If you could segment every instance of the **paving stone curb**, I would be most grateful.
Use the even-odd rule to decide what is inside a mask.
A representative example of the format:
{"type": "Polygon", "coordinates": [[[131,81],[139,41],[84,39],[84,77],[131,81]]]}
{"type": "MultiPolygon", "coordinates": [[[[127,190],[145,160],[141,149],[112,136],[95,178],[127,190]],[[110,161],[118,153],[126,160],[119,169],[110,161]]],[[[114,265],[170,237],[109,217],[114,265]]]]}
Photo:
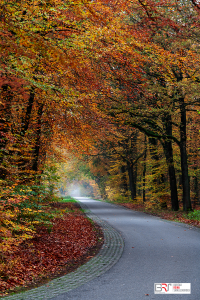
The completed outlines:
{"type": "Polygon", "coordinates": [[[73,272],[59,278],[53,280],[42,286],[35,288],[31,290],[16,294],[11,296],[1,297],[0,299],[11,300],[38,300],[51,299],[56,296],[69,291],[101,275],[111,268],[114,264],[118,261],[122,254],[124,246],[124,241],[120,233],[106,222],[102,220],[95,215],[88,209],[86,205],[79,201],[80,206],[84,209],[85,214],[91,219],[101,226],[104,236],[104,243],[98,254],[86,263],[73,272]]]}

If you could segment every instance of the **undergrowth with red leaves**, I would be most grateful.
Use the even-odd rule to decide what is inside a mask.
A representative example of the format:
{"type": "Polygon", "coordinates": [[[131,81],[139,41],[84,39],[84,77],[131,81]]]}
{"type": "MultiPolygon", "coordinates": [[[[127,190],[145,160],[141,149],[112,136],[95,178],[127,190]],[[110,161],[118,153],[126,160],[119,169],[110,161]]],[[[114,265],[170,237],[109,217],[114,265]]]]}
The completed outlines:
{"type": "Polygon", "coordinates": [[[103,241],[102,234],[100,239],[97,227],[91,223],[80,210],[75,203],[54,203],[52,206],[58,210],[68,208],[72,211],[63,214],[62,218],[55,218],[53,221],[52,231],[49,233],[46,227],[38,227],[37,232],[33,238],[19,245],[18,250],[12,253],[4,253],[4,268],[1,272],[0,285],[1,295],[5,295],[9,292],[14,290],[18,287],[31,286],[35,283],[40,282],[42,278],[46,278],[51,277],[52,274],[65,274],[76,268],[76,262],[78,267],[81,261],[80,258],[86,257],[90,254],[89,259],[92,255],[90,250],[95,248],[100,241],[101,245],[103,241]]]}
{"type": "MultiPolygon", "coordinates": [[[[117,203],[119,204],[130,209],[136,210],[138,211],[145,212],[145,213],[160,217],[163,219],[185,223],[193,226],[200,227],[200,221],[198,220],[192,220],[188,218],[187,217],[187,213],[182,211],[172,211],[167,209],[165,210],[155,210],[145,209],[144,205],[140,204],[128,203],[117,203]]],[[[197,209],[200,209],[200,207],[197,207],[197,209]]]]}

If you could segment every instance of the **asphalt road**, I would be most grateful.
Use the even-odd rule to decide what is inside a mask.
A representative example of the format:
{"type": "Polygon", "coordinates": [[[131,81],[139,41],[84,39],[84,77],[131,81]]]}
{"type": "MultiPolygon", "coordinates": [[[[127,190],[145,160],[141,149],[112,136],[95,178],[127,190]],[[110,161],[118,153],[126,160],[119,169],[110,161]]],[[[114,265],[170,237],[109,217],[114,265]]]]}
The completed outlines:
{"type": "Polygon", "coordinates": [[[190,226],[178,223],[166,221],[146,214],[126,209],[120,206],[106,203],[85,198],[78,198],[78,200],[86,204],[91,211],[108,223],[121,233],[125,241],[125,245],[123,253],[120,259],[112,268],[102,275],[66,293],[53,298],[51,300],[65,300],[69,299],[78,300],[119,300],[162,299],[169,300],[185,299],[200,300],[200,230],[190,226]],[[154,283],[191,283],[191,294],[168,295],[154,294],[154,283]]]}

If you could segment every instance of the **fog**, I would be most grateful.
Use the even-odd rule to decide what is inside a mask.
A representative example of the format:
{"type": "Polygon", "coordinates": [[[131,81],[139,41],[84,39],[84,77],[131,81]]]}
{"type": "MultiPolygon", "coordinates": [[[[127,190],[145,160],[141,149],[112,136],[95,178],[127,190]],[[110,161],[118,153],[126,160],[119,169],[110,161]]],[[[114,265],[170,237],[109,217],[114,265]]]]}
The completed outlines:
{"type": "Polygon", "coordinates": [[[80,197],[81,195],[80,187],[76,186],[72,186],[70,189],[69,194],[71,197],[80,197]]]}

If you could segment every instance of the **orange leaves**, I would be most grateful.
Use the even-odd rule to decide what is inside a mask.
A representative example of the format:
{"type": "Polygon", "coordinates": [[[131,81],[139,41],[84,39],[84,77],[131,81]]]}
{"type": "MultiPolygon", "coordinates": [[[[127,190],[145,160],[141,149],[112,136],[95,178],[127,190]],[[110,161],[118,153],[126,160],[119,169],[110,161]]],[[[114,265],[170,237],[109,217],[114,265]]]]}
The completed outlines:
{"type": "Polygon", "coordinates": [[[80,257],[87,253],[88,250],[97,244],[97,240],[96,235],[90,222],[84,216],[79,213],[77,208],[71,204],[62,204],[61,206],[55,205],[59,208],[64,208],[75,209],[76,215],[69,213],[64,214],[63,218],[58,218],[54,220],[52,230],[49,234],[45,227],[38,227],[37,232],[32,240],[26,241],[22,243],[11,252],[4,252],[4,259],[7,264],[0,263],[0,275],[1,273],[0,287],[3,292],[7,289],[17,286],[23,285],[24,283],[29,284],[39,277],[39,275],[47,276],[52,273],[57,272],[72,261],[77,261],[80,257]]]}
{"type": "Polygon", "coordinates": [[[82,17],[81,7],[83,9],[82,1],[74,1],[77,3],[62,3],[62,7],[59,1],[50,1],[52,2],[47,4],[40,1],[33,4],[26,1],[22,1],[13,3],[13,1],[2,1],[1,5],[4,18],[0,20],[0,31],[3,31],[4,37],[4,51],[1,51],[2,58],[4,61],[4,66],[5,70],[10,71],[18,77],[22,77],[32,82],[41,87],[41,81],[48,83],[48,88],[50,88],[50,83],[44,75],[49,76],[56,75],[58,69],[62,70],[64,74],[67,59],[67,55],[66,51],[70,49],[68,46],[68,38],[65,34],[66,30],[71,35],[75,29],[76,34],[79,33],[78,23],[82,17]],[[6,42],[7,48],[5,48],[5,43],[6,42]],[[7,35],[11,35],[11,37],[7,37],[7,35]],[[39,79],[40,84],[37,83],[39,79]]]}

